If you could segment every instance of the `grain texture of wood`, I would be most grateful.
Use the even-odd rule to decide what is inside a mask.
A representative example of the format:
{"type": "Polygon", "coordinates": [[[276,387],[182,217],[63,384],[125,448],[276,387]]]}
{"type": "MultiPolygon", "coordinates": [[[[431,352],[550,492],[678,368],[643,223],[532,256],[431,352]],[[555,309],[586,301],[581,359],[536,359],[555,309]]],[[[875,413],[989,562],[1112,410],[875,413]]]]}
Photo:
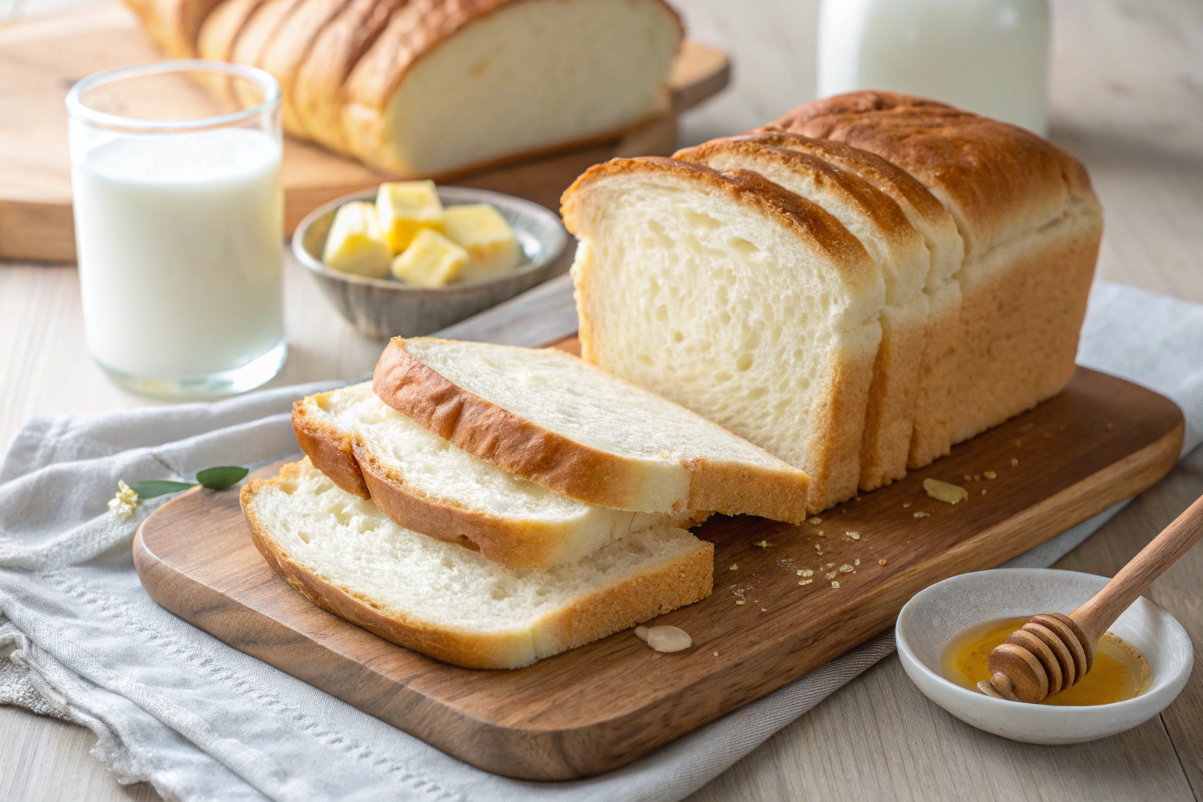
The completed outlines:
{"type": "Polygon", "coordinates": [[[711,519],[697,534],[715,544],[715,591],[711,598],[655,619],[688,631],[695,646],[687,652],[663,656],[626,631],[517,671],[484,672],[455,668],[386,642],[309,604],[272,572],[250,541],[235,495],[197,490],[171,502],[144,521],[133,549],[139,577],[150,595],[167,609],[236,647],[309,682],[475,766],[510,776],[546,780],[591,776],[621,765],[824,664],[889,627],[903,604],[917,591],[950,575],[997,566],[1157,481],[1171,468],[1181,446],[1183,423],[1177,406],[1146,389],[1081,368],[1065,392],[1027,413],[954,449],[949,458],[796,527],[748,517],[711,519]],[[967,486],[970,501],[952,506],[927,497],[921,483],[929,476],[967,486]]]}
{"type": "MultiPolygon", "coordinates": [[[[102,70],[158,61],[163,57],[141,31],[132,13],[114,1],[0,27],[0,119],[21,120],[20,126],[0,126],[0,259],[71,261],[75,259],[65,93],[77,80],[102,70]]],[[[724,52],[687,40],[673,67],[671,82],[674,113],[630,130],[620,138],[450,178],[448,183],[507,192],[558,210],[560,195],[576,176],[595,163],[620,155],[670,154],[677,146],[676,116],[720,91],[727,83],[731,68],[724,52]]],[[[290,233],[305,214],[334,198],[380,184],[384,176],[314,145],[286,138],[282,178],[285,194],[285,227],[290,233]]],[[[198,84],[181,78],[164,97],[163,114],[172,117],[216,114],[227,110],[198,84]]]]}
{"type": "MultiPolygon", "coordinates": [[[[789,725],[694,795],[694,802],[805,799],[887,799],[959,802],[964,799],[1105,802],[1112,800],[1203,800],[1203,671],[1194,671],[1182,695],[1155,722],[1103,741],[1052,749],[1008,742],[964,725],[927,701],[905,677],[898,659],[890,656],[789,725]]],[[[1050,80],[1052,137],[1084,161],[1106,210],[1106,223],[1098,277],[1203,303],[1203,88],[1203,5],[1194,0],[1053,0],[1053,58],[1050,80]]],[[[80,314],[78,275],[73,266],[52,267],[0,265],[0,449],[32,415],[97,413],[158,403],[126,394],[109,383],[88,357],[80,314]]],[[[814,26],[817,0],[734,3],[724,0],[671,0],[682,11],[691,38],[719,46],[737,63],[730,90],[680,118],[680,146],[746,130],[814,97],[814,26]]],[[[96,736],[83,729],[0,705],[0,799],[126,801],[131,793],[87,753],[96,736]]],[[[286,269],[286,322],[290,359],[273,386],[323,379],[351,380],[370,371],[381,349],[358,335],[333,311],[298,265],[286,269]]],[[[1198,451],[1055,566],[1110,576],[1203,492],[1203,451],[1198,451]]],[[[1147,596],[1174,614],[1198,645],[1203,642],[1203,550],[1193,549],[1151,586],[1147,596]]],[[[0,0],[0,18],[11,10],[31,17],[89,0],[0,0]]],[[[155,792],[141,784],[139,798],[152,798],[155,792]]],[[[524,322],[516,314],[513,331],[520,333],[524,322]]]]}

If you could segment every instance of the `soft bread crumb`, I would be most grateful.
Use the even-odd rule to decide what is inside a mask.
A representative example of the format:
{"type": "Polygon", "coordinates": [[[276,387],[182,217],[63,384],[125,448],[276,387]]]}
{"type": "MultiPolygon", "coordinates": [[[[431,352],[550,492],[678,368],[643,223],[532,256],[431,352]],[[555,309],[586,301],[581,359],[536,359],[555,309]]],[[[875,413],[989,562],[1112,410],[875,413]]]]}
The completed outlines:
{"type": "Polygon", "coordinates": [[[839,589],[841,584],[837,581],[832,581],[830,586],[834,589],[839,589]]]}
{"type": "Polygon", "coordinates": [[[886,566],[888,561],[884,558],[878,560],[879,567],[880,566],[886,566]]]}
{"type": "Polygon", "coordinates": [[[655,626],[647,630],[647,644],[658,652],[669,653],[685,650],[692,646],[692,639],[688,634],[679,628],[672,626],[655,626]]]}
{"type": "Polygon", "coordinates": [[[634,630],[634,634],[642,640],[647,641],[648,637],[649,628],[644,625],[637,625],[634,630]]]}
{"type": "Polygon", "coordinates": [[[954,505],[968,499],[968,492],[965,488],[935,479],[928,478],[923,481],[923,487],[928,496],[939,501],[954,505]]]}
{"type": "Polygon", "coordinates": [[[988,470],[983,473],[983,475],[986,479],[991,480],[995,479],[997,475],[995,471],[988,470]]]}
{"type": "Polygon", "coordinates": [[[1010,463],[1012,467],[1016,467],[1019,463],[1018,459],[1014,457],[1010,458],[1010,463]]]}
{"type": "Polygon", "coordinates": [[[929,517],[929,513],[922,511],[918,511],[913,514],[913,518],[920,518],[929,517]]]}

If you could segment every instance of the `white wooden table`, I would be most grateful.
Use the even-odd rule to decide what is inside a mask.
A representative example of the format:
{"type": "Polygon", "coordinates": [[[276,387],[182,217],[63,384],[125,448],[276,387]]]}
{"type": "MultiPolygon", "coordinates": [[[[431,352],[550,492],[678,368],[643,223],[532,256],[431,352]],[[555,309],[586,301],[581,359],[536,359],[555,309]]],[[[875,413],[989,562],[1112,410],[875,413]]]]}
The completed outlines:
{"type": "MultiPolygon", "coordinates": [[[[1057,748],[1025,746],[978,733],[929,704],[906,679],[895,656],[874,667],[707,786],[693,799],[908,799],[1203,800],[1203,671],[1196,670],[1181,697],[1159,717],[1128,733],[1089,744],[1057,748]]],[[[1098,276],[1203,303],[1203,3],[1198,0],[1063,0],[1055,3],[1052,136],[1085,161],[1106,207],[1106,229],[1098,276]]],[[[0,265],[0,447],[31,415],[106,411],[148,403],[111,386],[87,357],[82,332],[77,272],[70,266],[0,265]]],[[[683,11],[692,37],[728,48],[735,61],[733,89],[685,118],[683,140],[688,144],[758,126],[812,96],[815,3],[790,0],[673,0],[683,11]]],[[[87,730],[0,706],[0,800],[156,799],[147,785],[119,786],[88,753],[95,739],[87,730]]],[[[291,355],[276,384],[359,375],[371,369],[381,345],[361,338],[333,312],[298,266],[290,264],[287,285],[287,324],[291,355]]],[[[1109,576],[1203,491],[1203,455],[1198,455],[1144,495],[1058,565],[1109,576]]],[[[1203,549],[1197,548],[1154,584],[1149,595],[1179,618],[1197,644],[1203,644],[1203,549]]],[[[15,0],[27,13],[45,8],[38,0],[15,0]]],[[[0,16],[14,1],[0,0],[0,16]]],[[[72,0],[41,0],[59,7],[72,0]]]]}

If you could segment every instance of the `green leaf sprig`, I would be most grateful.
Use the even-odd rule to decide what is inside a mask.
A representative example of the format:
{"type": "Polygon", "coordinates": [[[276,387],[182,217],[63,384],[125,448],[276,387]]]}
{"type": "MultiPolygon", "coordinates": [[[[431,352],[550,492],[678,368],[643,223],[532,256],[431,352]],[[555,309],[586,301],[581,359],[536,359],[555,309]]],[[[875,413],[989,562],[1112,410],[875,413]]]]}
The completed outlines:
{"type": "Polygon", "coordinates": [[[140,500],[152,498],[189,489],[198,485],[213,490],[223,490],[232,486],[247,476],[249,469],[238,466],[217,466],[197,472],[197,482],[182,482],[166,480],[150,480],[136,483],[130,486],[140,500]]]}

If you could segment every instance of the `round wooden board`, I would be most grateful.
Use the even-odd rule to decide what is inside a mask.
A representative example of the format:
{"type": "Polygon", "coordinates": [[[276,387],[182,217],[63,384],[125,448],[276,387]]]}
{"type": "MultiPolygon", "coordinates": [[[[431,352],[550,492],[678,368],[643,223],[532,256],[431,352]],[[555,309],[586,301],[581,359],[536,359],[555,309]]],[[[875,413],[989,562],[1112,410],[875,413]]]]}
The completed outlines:
{"type": "MultiPolygon", "coordinates": [[[[157,61],[162,56],[142,32],[133,14],[117,3],[107,2],[0,27],[0,118],[8,122],[0,127],[0,260],[75,261],[67,132],[66,92],[77,80],[102,70],[157,61]]],[[[587,167],[615,156],[668,155],[676,149],[676,114],[708,98],[727,85],[731,68],[724,52],[686,40],[671,75],[674,113],[628,132],[621,138],[454,178],[454,184],[504,191],[558,209],[559,194],[587,167]]],[[[313,145],[286,139],[283,176],[288,233],[312,209],[339,196],[378,184],[385,177],[313,145]]]]}

